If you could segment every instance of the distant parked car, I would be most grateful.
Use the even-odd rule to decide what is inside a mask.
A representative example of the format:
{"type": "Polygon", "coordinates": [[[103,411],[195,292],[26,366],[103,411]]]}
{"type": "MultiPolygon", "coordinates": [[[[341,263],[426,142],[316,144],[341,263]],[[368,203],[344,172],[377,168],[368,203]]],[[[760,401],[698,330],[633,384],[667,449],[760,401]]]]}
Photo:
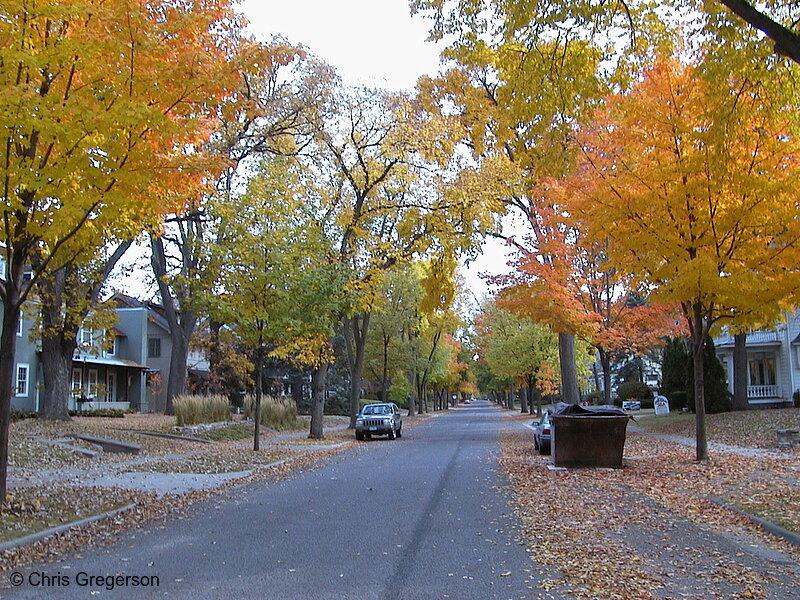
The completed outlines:
{"type": "Polygon", "coordinates": [[[622,402],[622,407],[624,410],[637,411],[641,409],[641,401],[635,400],[627,400],[622,402]]]}
{"type": "Polygon", "coordinates": [[[534,421],[532,424],[534,435],[534,447],[541,455],[550,454],[551,450],[552,428],[552,416],[549,411],[544,414],[541,421],[534,421]]]}
{"type": "Polygon", "coordinates": [[[376,403],[365,405],[361,410],[356,420],[355,435],[357,440],[363,440],[374,435],[387,435],[389,439],[393,439],[402,437],[402,418],[400,412],[400,408],[394,403],[376,403]]]}

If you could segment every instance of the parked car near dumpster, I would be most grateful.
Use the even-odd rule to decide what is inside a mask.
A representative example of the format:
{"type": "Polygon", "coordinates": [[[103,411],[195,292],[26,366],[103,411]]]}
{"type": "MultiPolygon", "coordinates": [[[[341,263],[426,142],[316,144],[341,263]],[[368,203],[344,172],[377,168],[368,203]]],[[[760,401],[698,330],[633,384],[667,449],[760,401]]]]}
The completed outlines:
{"type": "Polygon", "coordinates": [[[394,403],[376,403],[365,405],[361,410],[356,420],[355,435],[357,440],[361,440],[374,435],[387,435],[389,439],[393,439],[402,437],[402,417],[400,413],[400,408],[394,403]]]}
{"type": "Polygon", "coordinates": [[[541,455],[550,454],[551,448],[551,427],[552,429],[551,414],[548,410],[543,416],[541,421],[534,421],[532,424],[534,435],[534,447],[541,455]]]}

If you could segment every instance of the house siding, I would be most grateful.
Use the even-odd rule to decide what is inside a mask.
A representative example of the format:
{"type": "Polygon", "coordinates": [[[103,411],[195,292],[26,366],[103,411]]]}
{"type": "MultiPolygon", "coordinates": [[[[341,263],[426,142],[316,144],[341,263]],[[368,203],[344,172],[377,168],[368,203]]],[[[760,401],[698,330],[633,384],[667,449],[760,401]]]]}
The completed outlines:
{"type": "MultiPolygon", "coordinates": [[[[748,405],[752,408],[761,408],[791,405],[793,401],[793,393],[797,390],[800,383],[800,363],[797,352],[798,344],[794,343],[800,334],[800,314],[794,312],[786,316],[786,321],[771,329],[748,333],[746,346],[748,358],[748,405]],[[768,379],[759,379],[759,373],[769,371],[763,365],[771,359],[774,360],[775,369],[774,388],[768,379]],[[751,376],[750,368],[751,360],[762,367],[760,372],[756,367],[757,374],[751,376]]],[[[734,339],[732,335],[725,334],[715,338],[718,358],[725,364],[729,391],[733,392],[733,355],[734,339]]]]}

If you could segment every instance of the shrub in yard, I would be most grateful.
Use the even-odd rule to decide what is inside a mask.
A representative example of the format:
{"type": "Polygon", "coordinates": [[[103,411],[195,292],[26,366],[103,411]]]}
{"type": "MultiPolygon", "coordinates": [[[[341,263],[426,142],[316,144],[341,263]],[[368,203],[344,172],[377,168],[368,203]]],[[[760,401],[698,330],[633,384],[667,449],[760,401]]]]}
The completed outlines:
{"type": "Polygon", "coordinates": [[[93,417],[101,417],[124,418],[125,414],[125,410],[117,409],[102,408],[98,409],[79,411],[72,410],[68,411],[70,416],[93,417]]]}
{"type": "Polygon", "coordinates": [[[645,383],[633,381],[620,384],[617,389],[617,394],[620,401],[631,400],[644,400],[652,398],[652,393],[649,387],[645,383]]]}
{"type": "MultiPolygon", "coordinates": [[[[731,395],[727,387],[725,370],[717,357],[714,343],[712,338],[708,335],[704,347],[704,375],[703,373],[705,410],[709,414],[731,411],[731,395]]],[[[687,390],[687,406],[691,412],[695,412],[694,383],[694,374],[690,371],[690,381],[687,390]]]]}
{"type": "Polygon", "coordinates": [[[230,407],[228,399],[223,395],[198,396],[194,395],[181,395],[174,398],[173,404],[178,427],[182,426],[227,421],[230,417],[230,407]]]}
{"type": "MultiPolygon", "coordinates": [[[[259,422],[263,425],[272,429],[278,430],[293,429],[304,426],[304,423],[297,418],[297,405],[291,397],[274,397],[264,395],[261,400],[260,415],[259,422]]],[[[255,397],[251,395],[247,395],[244,400],[245,418],[248,419],[254,418],[255,397]]]]}
{"type": "Polygon", "coordinates": [[[670,404],[670,410],[676,410],[680,411],[687,407],[687,392],[680,390],[670,392],[667,396],[670,404]]]}
{"type": "Polygon", "coordinates": [[[25,419],[38,418],[38,413],[31,411],[22,411],[12,410],[10,413],[10,418],[11,422],[13,422],[25,419]]]}
{"type": "Polygon", "coordinates": [[[593,405],[598,405],[602,403],[603,397],[602,392],[598,391],[591,391],[583,395],[582,401],[587,402],[593,405]]]}
{"type": "Polygon", "coordinates": [[[684,338],[674,337],[668,339],[662,353],[662,377],[660,389],[660,393],[670,399],[671,408],[674,402],[673,393],[683,393],[684,397],[680,407],[674,408],[682,408],[686,406],[685,395],[691,378],[692,364],[691,352],[684,338]]]}

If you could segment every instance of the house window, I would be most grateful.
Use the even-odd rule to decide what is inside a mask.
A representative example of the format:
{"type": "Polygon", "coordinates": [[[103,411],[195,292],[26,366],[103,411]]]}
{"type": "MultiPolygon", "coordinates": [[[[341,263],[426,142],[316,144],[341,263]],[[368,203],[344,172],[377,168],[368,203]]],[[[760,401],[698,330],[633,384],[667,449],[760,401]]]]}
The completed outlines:
{"type": "Polygon", "coordinates": [[[148,358],[157,358],[161,357],[161,339],[158,337],[148,337],[148,358]]]}
{"type": "Polygon", "coordinates": [[[18,363],[16,371],[16,396],[21,397],[28,397],[29,375],[29,364],[18,363]]]}
{"type": "Polygon", "coordinates": [[[96,397],[98,389],[98,371],[95,369],[88,369],[88,375],[87,394],[91,399],[96,400],[96,397]]]}
{"type": "Polygon", "coordinates": [[[93,337],[93,330],[90,328],[85,328],[81,327],[79,331],[79,344],[84,346],[88,346],[92,345],[93,337]]]}
{"type": "Polygon", "coordinates": [[[117,373],[113,372],[109,372],[107,375],[107,385],[106,402],[116,402],[117,373]]]}
{"type": "Polygon", "coordinates": [[[18,320],[17,330],[16,335],[21,337],[23,334],[24,321],[22,317],[21,316],[18,320]]]}
{"type": "Polygon", "coordinates": [[[110,336],[110,346],[106,352],[106,356],[116,356],[118,349],[118,338],[111,332],[107,332],[107,335],[110,336]]]}
{"type": "Polygon", "coordinates": [[[82,370],[79,368],[73,368],[72,372],[71,383],[71,389],[74,395],[79,395],[82,390],[82,370]]]}
{"type": "Polygon", "coordinates": [[[776,385],[776,364],[774,356],[766,358],[753,358],[748,361],[749,385],[753,386],[760,385],[776,385]]]}

